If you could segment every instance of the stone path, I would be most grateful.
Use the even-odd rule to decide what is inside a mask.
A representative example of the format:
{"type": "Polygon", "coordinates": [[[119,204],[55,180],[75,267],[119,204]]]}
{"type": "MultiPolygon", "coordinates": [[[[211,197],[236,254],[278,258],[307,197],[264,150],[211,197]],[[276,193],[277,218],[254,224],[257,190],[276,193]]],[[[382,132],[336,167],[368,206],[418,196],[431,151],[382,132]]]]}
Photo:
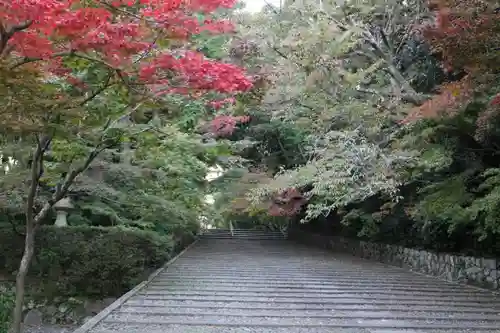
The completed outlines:
{"type": "Polygon", "coordinates": [[[397,268],[349,257],[343,257],[322,250],[308,248],[286,241],[268,240],[205,239],[200,241],[154,279],[102,319],[93,327],[74,331],[80,333],[271,333],[430,333],[500,332],[500,299],[491,293],[448,283],[428,277],[413,274],[397,268]]]}

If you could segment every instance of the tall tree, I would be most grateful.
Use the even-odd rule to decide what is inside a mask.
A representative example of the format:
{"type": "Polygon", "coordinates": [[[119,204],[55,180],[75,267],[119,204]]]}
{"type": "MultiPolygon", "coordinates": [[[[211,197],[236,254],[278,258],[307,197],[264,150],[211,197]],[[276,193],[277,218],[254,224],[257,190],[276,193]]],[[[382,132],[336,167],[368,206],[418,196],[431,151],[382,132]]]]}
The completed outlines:
{"type": "Polygon", "coordinates": [[[82,174],[102,151],[117,145],[125,138],[130,138],[153,128],[159,112],[152,112],[153,116],[147,123],[126,123],[132,116],[146,108],[157,110],[163,95],[175,93],[198,95],[211,91],[230,95],[235,92],[250,89],[251,82],[240,69],[233,65],[213,61],[188,48],[191,35],[204,31],[216,34],[232,30],[230,22],[208,18],[200,21],[195,13],[202,12],[208,14],[221,6],[230,7],[235,2],[230,0],[168,1],[99,1],[59,0],[21,1],[0,1],[0,73],[0,96],[3,108],[0,120],[4,140],[18,147],[32,145],[32,153],[19,166],[25,166],[25,193],[26,235],[24,252],[16,279],[16,302],[11,333],[19,333],[21,328],[25,278],[33,255],[35,231],[54,205],[65,196],[77,177],[82,174]],[[97,103],[105,101],[107,94],[123,93],[122,102],[106,109],[91,107],[97,103]],[[55,152],[67,149],[56,167],[46,160],[55,152]],[[39,197],[41,183],[54,186],[48,198],[39,197]]]}
{"type": "Polygon", "coordinates": [[[294,214],[301,211],[300,205],[307,201],[306,220],[328,214],[336,208],[381,192],[395,194],[404,174],[401,167],[414,160],[414,152],[391,149],[392,140],[403,130],[399,123],[407,109],[420,104],[427,98],[435,84],[444,80],[445,75],[419,35],[418,24],[432,15],[420,1],[408,2],[375,0],[366,2],[346,1],[340,6],[334,1],[323,1],[320,7],[316,1],[293,1],[284,7],[241,18],[239,39],[235,40],[231,55],[256,72],[266,83],[261,95],[251,101],[240,97],[238,106],[252,117],[251,125],[260,120],[259,126],[250,126],[243,136],[248,139],[262,142],[255,145],[263,152],[250,157],[266,155],[261,161],[274,174],[274,179],[252,192],[254,201],[268,200],[281,206],[270,205],[274,214],[294,214]]]}

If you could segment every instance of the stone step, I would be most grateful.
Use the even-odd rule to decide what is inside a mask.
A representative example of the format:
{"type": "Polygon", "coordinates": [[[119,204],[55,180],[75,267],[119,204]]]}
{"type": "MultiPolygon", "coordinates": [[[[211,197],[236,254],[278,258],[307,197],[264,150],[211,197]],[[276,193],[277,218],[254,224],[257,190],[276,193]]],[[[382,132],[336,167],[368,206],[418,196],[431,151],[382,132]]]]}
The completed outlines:
{"type": "Polygon", "coordinates": [[[268,235],[283,235],[283,233],[279,231],[257,231],[245,230],[235,229],[231,232],[230,230],[209,231],[201,233],[201,235],[207,235],[228,234],[236,234],[255,235],[265,234],[268,235]]]}
{"type": "MultiPolygon", "coordinates": [[[[250,233],[267,232],[271,232],[269,233],[276,232],[280,232],[282,231],[274,230],[269,230],[251,229],[247,229],[235,228],[231,231],[235,232],[246,232],[250,233]]],[[[217,228],[214,228],[210,229],[206,229],[202,232],[205,233],[209,233],[226,232],[230,232],[231,230],[231,229],[217,228]]]]}
{"type": "Polygon", "coordinates": [[[303,300],[312,300],[320,298],[326,300],[331,300],[348,298],[362,300],[369,300],[373,299],[380,300],[407,301],[405,300],[423,300],[434,299],[438,296],[440,300],[451,302],[486,302],[495,303],[500,305],[500,299],[496,298],[492,295],[469,295],[463,296],[447,295],[436,295],[432,293],[400,293],[382,292],[360,293],[355,290],[343,293],[339,292],[331,293],[323,293],[319,296],[305,292],[280,292],[268,293],[227,290],[218,292],[204,291],[195,292],[191,291],[180,291],[150,290],[148,289],[137,294],[145,296],[158,297],[182,296],[193,297],[215,296],[219,297],[223,296],[244,298],[248,297],[250,298],[263,297],[279,299],[284,299],[299,298],[303,300]]]}
{"type": "Polygon", "coordinates": [[[233,229],[233,232],[236,233],[246,233],[250,234],[261,233],[267,233],[272,234],[274,233],[281,234],[282,232],[278,230],[260,230],[242,229],[233,229]]]}
{"type": "MultiPolygon", "coordinates": [[[[292,279],[296,277],[301,278],[311,276],[313,273],[315,279],[330,278],[334,279],[341,277],[345,279],[349,278],[380,279],[380,272],[369,273],[365,273],[361,271],[348,271],[344,272],[332,270],[328,271],[316,270],[312,269],[308,270],[299,270],[295,271],[291,270],[267,269],[259,269],[249,270],[243,269],[239,270],[236,268],[221,269],[217,268],[213,269],[199,269],[198,267],[188,268],[171,267],[162,272],[162,276],[181,273],[188,275],[201,276],[205,272],[206,275],[229,276],[254,276],[258,277],[264,274],[266,278],[287,278],[292,279]]],[[[397,280],[408,276],[408,274],[403,272],[389,272],[388,273],[392,273],[390,280],[397,280]]],[[[422,281],[429,281],[429,278],[422,276],[417,280],[422,281]]]]}
{"type": "Polygon", "coordinates": [[[142,300],[132,299],[127,302],[124,308],[131,307],[146,309],[155,308],[166,309],[170,308],[173,310],[186,308],[193,309],[200,309],[204,311],[207,309],[217,309],[221,308],[229,311],[234,309],[241,310],[246,310],[250,308],[255,311],[271,311],[275,310],[284,311],[310,311],[317,310],[330,312],[343,311],[392,311],[431,312],[435,313],[444,312],[475,313],[482,314],[491,314],[500,315],[500,310],[486,305],[482,307],[467,307],[451,305],[444,307],[441,305],[415,305],[410,308],[404,305],[383,305],[377,304],[373,305],[367,304],[338,304],[334,303],[328,304],[306,304],[284,303],[252,303],[250,307],[248,303],[240,302],[219,302],[205,303],[185,301],[174,301],[142,300]]]}
{"type": "MultiPolygon", "coordinates": [[[[217,261],[213,261],[213,266],[200,263],[199,265],[191,265],[186,261],[182,261],[176,266],[169,267],[164,271],[173,270],[187,269],[191,271],[212,271],[217,272],[231,270],[232,272],[240,270],[244,273],[258,270],[262,270],[274,272],[295,273],[299,274],[308,273],[323,273],[340,275],[345,274],[358,274],[363,273],[368,276],[387,273],[387,272],[404,276],[413,275],[403,270],[390,267],[386,270],[379,268],[369,272],[364,271],[356,265],[351,264],[350,269],[347,264],[340,262],[334,268],[326,266],[314,265],[307,266],[305,265],[292,265],[289,267],[283,267],[277,266],[275,261],[269,261],[263,260],[262,267],[259,267],[252,262],[248,262],[248,265],[241,263],[242,258],[233,258],[230,260],[217,261]],[[232,260],[235,261],[235,265],[227,265],[232,260]]],[[[427,279],[436,280],[423,275],[417,276],[416,277],[427,279]]],[[[389,276],[391,278],[396,278],[396,276],[393,277],[389,276]]]]}
{"type": "Polygon", "coordinates": [[[232,232],[234,233],[228,232],[218,232],[216,233],[206,233],[199,235],[203,238],[212,237],[237,236],[246,237],[271,237],[282,238],[286,236],[280,232],[273,233],[267,232],[232,232]]]}
{"type": "MultiPolygon", "coordinates": [[[[293,278],[285,277],[261,278],[256,276],[238,276],[232,275],[228,276],[224,275],[222,276],[218,275],[200,276],[202,275],[192,276],[194,275],[184,277],[180,274],[160,275],[155,281],[155,283],[163,284],[172,283],[180,283],[184,282],[189,283],[199,283],[210,282],[219,283],[260,284],[267,284],[271,286],[278,284],[295,285],[300,285],[309,284],[313,285],[317,284],[334,285],[350,285],[355,286],[372,284],[374,285],[413,286],[425,286],[432,284],[425,280],[411,284],[396,280],[381,280],[359,279],[340,279],[326,278],[322,280],[315,279],[304,277],[297,277],[293,278]]],[[[436,285],[440,286],[439,281],[436,285]]]]}
{"type": "MultiPolygon", "coordinates": [[[[356,281],[365,282],[399,281],[406,277],[405,275],[397,276],[392,276],[385,279],[377,274],[361,274],[358,276],[351,276],[333,273],[329,274],[315,275],[312,277],[306,273],[300,274],[281,274],[273,273],[265,274],[262,272],[234,273],[221,271],[220,273],[214,272],[207,272],[203,275],[203,271],[189,271],[185,272],[181,271],[176,272],[171,270],[168,270],[160,274],[157,281],[167,280],[178,277],[181,273],[187,279],[213,278],[224,279],[237,279],[241,281],[274,281],[278,280],[283,281],[289,281],[291,280],[306,283],[313,283],[316,281],[329,281],[334,284],[337,281],[356,281]]],[[[429,279],[423,276],[415,278],[416,281],[430,283],[429,279]]]]}
{"type": "MultiPolygon", "coordinates": [[[[334,287],[312,288],[308,286],[300,287],[264,287],[262,288],[249,286],[244,284],[237,286],[233,285],[220,287],[221,286],[199,285],[193,284],[192,286],[180,285],[171,286],[150,284],[147,291],[166,291],[171,292],[175,291],[184,292],[201,292],[205,291],[217,294],[221,292],[248,292],[262,294],[269,294],[276,293],[291,294],[299,292],[313,295],[322,294],[348,294],[352,293],[361,294],[380,294],[403,295],[410,294],[414,295],[427,294],[431,293],[435,296],[464,296],[477,295],[478,293],[472,290],[462,289],[458,289],[442,290],[438,288],[417,288],[409,286],[405,288],[377,288],[369,287],[353,288],[352,286],[346,287],[334,287]]],[[[496,297],[486,292],[481,294],[485,297],[496,297]]]]}
{"type": "Polygon", "coordinates": [[[286,236],[282,234],[246,234],[236,233],[232,234],[228,233],[230,234],[205,234],[200,236],[201,239],[239,239],[237,238],[245,239],[249,239],[253,238],[258,239],[260,238],[264,240],[278,240],[285,239],[286,236]]]}
{"type": "MultiPolygon", "coordinates": [[[[221,242],[212,247],[214,249],[219,249],[223,247],[223,245],[225,245],[240,241],[246,241],[243,239],[221,239],[217,240],[217,242],[221,242]]],[[[211,241],[215,241],[212,239],[204,239],[205,235],[200,235],[199,237],[200,241],[200,245],[206,246],[209,245],[210,240],[211,241]]],[[[255,247],[258,243],[259,242],[247,242],[241,245],[244,246],[249,247],[253,246],[255,247]]],[[[266,240],[266,242],[272,243],[276,244],[280,242],[283,243],[281,239],[279,240],[266,240]]],[[[296,248],[300,251],[304,251],[304,245],[303,245],[296,248]]],[[[286,247],[290,248],[291,243],[287,243],[286,247]]],[[[222,236],[230,234],[231,233],[227,233],[225,234],[221,234],[222,236]]]]}
{"type": "Polygon", "coordinates": [[[146,314],[136,314],[112,313],[103,321],[107,323],[117,323],[159,325],[180,325],[213,326],[228,326],[239,327],[243,326],[276,328],[280,327],[323,328],[328,327],[333,328],[393,328],[406,329],[423,328],[432,329],[436,328],[447,329],[460,329],[466,326],[473,326],[476,330],[487,329],[489,330],[494,329],[498,330],[498,324],[487,321],[474,320],[466,321],[451,319],[425,319],[421,320],[417,319],[408,320],[400,319],[379,319],[345,318],[341,319],[333,318],[322,318],[324,319],[302,317],[298,318],[265,317],[227,316],[198,315],[180,316],[153,316],[146,314]]]}
{"type": "Polygon", "coordinates": [[[380,310],[376,311],[360,310],[294,310],[286,309],[272,310],[268,309],[264,310],[257,310],[253,308],[240,309],[214,308],[146,308],[130,306],[120,308],[116,313],[136,314],[156,316],[175,316],[198,315],[206,316],[247,317],[291,318],[314,318],[321,319],[330,318],[343,319],[347,318],[356,319],[388,319],[392,318],[417,320],[434,319],[465,321],[498,321],[498,314],[457,312],[449,310],[445,312],[421,311],[417,311],[410,309],[395,311],[386,311],[380,310]]]}
{"type": "MultiPolygon", "coordinates": [[[[437,280],[424,275],[416,275],[400,269],[388,268],[389,274],[385,270],[380,268],[367,272],[353,264],[349,269],[348,264],[341,262],[337,263],[335,268],[322,267],[314,265],[297,267],[297,270],[292,267],[288,268],[276,266],[276,262],[268,261],[263,260],[263,268],[256,267],[250,262],[247,266],[242,263],[243,258],[235,258],[230,259],[236,263],[230,267],[226,267],[229,260],[221,261],[214,261],[211,267],[202,264],[198,265],[192,266],[186,262],[182,262],[177,266],[168,267],[164,272],[180,270],[182,265],[182,269],[186,269],[190,271],[205,271],[218,273],[230,270],[233,272],[251,273],[257,270],[266,271],[270,271],[270,273],[288,273],[298,275],[304,274],[309,272],[312,278],[317,278],[314,273],[341,276],[345,274],[363,274],[364,276],[371,277],[377,276],[381,279],[385,279],[384,272],[389,279],[397,279],[403,276],[408,277],[413,276],[418,280],[437,280]]],[[[282,260],[287,260],[283,258],[282,260]]]]}
{"type": "Polygon", "coordinates": [[[299,280],[281,279],[258,279],[243,277],[236,278],[232,276],[228,278],[224,277],[219,278],[215,276],[209,278],[200,276],[201,277],[196,277],[174,278],[178,276],[173,274],[173,278],[160,278],[161,276],[152,283],[160,285],[181,284],[202,284],[206,283],[221,284],[232,284],[245,285],[249,284],[273,286],[278,285],[288,285],[292,286],[297,285],[334,286],[346,286],[361,287],[369,285],[376,287],[377,286],[392,286],[396,287],[417,286],[429,286],[436,285],[440,287],[442,286],[451,288],[456,287],[463,289],[471,290],[471,288],[466,286],[451,284],[445,284],[441,281],[436,281],[436,284],[431,284],[428,280],[420,281],[377,280],[367,280],[366,282],[363,280],[342,279],[328,280],[307,280],[303,279],[299,280]]]}
{"type": "Polygon", "coordinates": [[[311,265],[310,267],[283,267],[277,263],[273,265],[268,264],[260,266],[246,265],[241,265],[235,264],[230,266],[222,267],[218,265],[215,267],[208,265],[205,266],[188,264],[187,262],[179,262],[174,266],[170,267],[165,271],[174,270],[183,270],[199,272],[205,271],[210,272],[215,272],[217,273],[227,271],[244,273],[257,271],[263,271],[275,273],[293,274],[300,273],[329,274],[343,275],[346,274],[358,274],[362,273],[369,276],[384,273],[391,273],[408,276],[408,272],[393,268],[381,269],[378,271],[374,270],[369,273],[367,273],[360,269],[345,269],[329,267],[320,267],[311,265]]]}
{"type": "Polygon", "coordinates": [[[235,234],[256,235],[263,234],[274,235],[282,235],[283,233],[279,231],[256,231],[246,230],[234,229],[233,231],[229,230],[222,230],[212,229],[209,231],[205,231],[200,234],[203,235],[207,235],[228,234],[235,234]]]}
{"type": "Polygon", "coordinates": [[[280,232],[253,232],[255,233],[241,232],[236,231],[231,234],[231,235],[236,236],[250,237],[259,236],[265,236],[281,238],[285,237],[287,235],[280,232]]]}
{"type": "MultiPolygon", "coordinates": [[[[245,262],[256,264],[262,260],[262,264],[271,263],[275,263],[279,260],[289,260],[289,254],[265,252],[253,253],[249,251],[248,255],[253,258],[247,258],[241,254],[235,253],[222,256],[222,255],[216,252],[212,252],[192,253],[184,258],[182,258],[182,261],[191,260],[202,263],[204,258],[207,265],[206,259],[211,258],[214,263],[221,262],[229,263],[228,260],[239,259],[245,260],[245,262]]],[[[327,259],[318,258],[317,260],[311,259],[312,260],[306,263],[312,265],[317,265],[321,263],[325,265],[331,265],[327,259]]],[[[299,259],[295,260],[290,260],[290,265],[302,264],[306,264],[304,260],[299,259]]],[[[361,266],[363,262],[356,262],[354,261],[349,264],[356,266],[361,266]]],[[[341,265],[343,261],[336,261],[341,265]]],[[[344,262],[344,266],[349,263],[344,262]]],[[[236,264],[239,262],[233,262],[236,264]]]]}
{"type": "MultiPolygon", "coordinates": [[[[236,239],[220,240],[222,239],[212,240],[207,239],[207,240],[202,239],[198,241],[199,246],[189,253],[189,257],[193,254],[201,254],[201,252],[207,251],[210,253],[217,253],[222,256],[231,256],[233,255],[242,256],[245,254],[241,251],[233,252],[228,252],[223,250],[229,246],[241,246],[241,248],[256,254],[271,253],[284,255],[294,253],[303,257],[306,253],[305,251],[298,249],[289,249],[289,241],[279,240],[263,240],[259,242],[251,242],[244,240],[236,239]],[[217,242],[224,242],[224,247],[210,247],[206,246],[210,241],[217,242]],[[265,244],[266,248],[262,249],[265,244]],[[243,245],[240,243],[246,243],[243,245]],[[259,247],[261,247],[259,252],[259,247]]],[[[329,257],[336,258],[329,254],[330,255],[324,254],[321,256],[316,256],[316,258],[324,258],[329,257]]]]}
{"type": "Polygon", "coordinates": [[[218,239],[222,240],[231,239],[259,240],[283,240],[287,238],[287,234],[279,231],[250,230],[244,229],[235,229],[231,230],[225,229],[210,229],[202,231],[199,236],[200,238],[205,240],[210,239],[218,239]]]}
{"type": "Polygon", "coordinates": [[[231,236],[236,237],[267,237],[272,238],[281,239],[286,237],[286,234],[282,234],[281,232],[269,233],[271,232],[250,233],[242,232],[232,232],[234,233],[230,234],[231,236]]]}
{"type": "Polygon", "coordinates": [[[239,232],[232,232],[234,233],[228,232],[221,232],[219,233],[205,233],[200,235],[200,237],[205,238],[205,237],[232,236],[253,237],[258,236],[262,236],[275,237],[280,238],[285,236],[285,234],[281,233],[257,232],[253,233],[239,232]]]}
{"type": "MultiPolygon", "coordinates": [[[[222,253],[218,251],[198,250],[191,252],[179,260],[183,261],[191,259],[200,262],[210,256],[214,262],[222,262],[229,259],[237,258],[244,259],[245,261],[257,263],[258,261],[263,260],[269,262],[273,261],[277,263],[277,259],[284,259],[292,265],[296,264],[311,265],[336,266],[336,264],[352,265],[355,267],[365,265],[365,260],[342,256],[335,257],[329,256],[319,256],[306,259],[300,254],[295,254],[294,258],[290,258],[290,252],[270,251],[255,251],[251,249],[245,248],[242,250],[249,253],[246,257],[244,253],[237,252],[227,253],[222,253]]],[[[394,269],[394,266],[380,264],[383,266],[394,269]]],[[[287,243],[287,241],[283,241],[283,243],[287,243]]],[[[260,244],[263,242],[255,242],[260,244]]],[[[208,264],[206,260],[204,264],[208,264]]]]}
{"type": "MultiPolygon", "coordinates": [[[[268,265],[269,269],[258,269],[260,268],[250,269],[242,268],[239,270],[240,265],[225,268],[215,267],[211,268],[202,266],[189,267],[189,265],[182,264],[183,268],[177,267],[170,267],[162,271],[162,274],[167,275],[170,273],[175,273],[186,270],[187,272],[194,273],[201,273],[205,272],[209,275],[225,273],[225,275],[230,275],[241,274],[246,275],[254,273],[260,273],[264,271],[270,275],[274,275],[279,274],[283,275],[302,276],[307,275],[312,279],[319,280],[326,276],[331,277],[335,277],[348,279],[353,275],[359,276],[359,278],[365,278],[370,279],[374,278],[379,280],[390,280],[405,281],[400,278],[407,278],[413,274],[399,270],[395,271],[387,270],[389,271],[387,279],[384,278],[384,271],[363,272],[362,270],[332,269],[328,270],[303,269],[292,270],[286,269],[282,269],[268,265]]],[[[424,275],[415,275],[415,281],[440,281],[424,275]]],[[[267,278],[267,275],[261,278],[267,278]]]]}
{"type": "MultiPolygon", "coordinates": [[[[223,239],[243,239],[247,241],[256,241],[260,242],[266,240],[270,241],[271,240],[276,240],[279,238],[278,237],[258,236],[247,236],[249,237],[234,235],[236,236],[206,236],[203,238],[208,239],[220,240],[223,239]]],[[[281,241],[285,241],[284,237],[281,241]]]]}
{"type": "Polygon", "coordinates": [[[500,332],[500,300],[495,294],[441,281],[421,275],[415,275],[402,269],[315,249],[309,249],[283,240],[257,239],[218,239],[202,239],[167,269],[162,271],[143,288],[135,292],[124,304],[110,312],[94,327],[81,333],[294,333],[462,333],[500,332]]]}
{"type": "Polygon", "coordinates": [[[140,324],[102,323],[91,332],[96,333],[116,333],[120,332],[129,333],[480,333],[478,332],[498,333],[497,329],[479,331],[475,329],[438,329],[420,328],[409,330],[401,330],[377,328],[364,328],[360,327],[350,328],[337,328],[333,331],[329,328],[316,327],[307,329],[295,327],[253,327],[237,326],[233,327],[227,326],[201,326],[191,325],[187,326],[183,325],[160,325],[140,324]]]}
{"type": "Polygon", "coordinates": [[[150,288],[242,288],[251,288],[259,290],[278,289],[294,290],[298,289],[313,290],[352,290],[352,289],[369,291],[376,290],[409,290],[435,292],[463,292],[484,294],[493,294],[487,291],[480,291],[469,287],[465,287],[461,285],[454,285],[442,284],[436,285],[420,284],[416,285],[409,283],[379,283],[367,284],[359,282],[343,282],[333,281],[329,283],[314,283],[308,284],[290,281],[279,281],[275,283],[263,282],[251,282],[200,280],[193,281],[173,280],[161,282],[154,281],[149,284],[150,288]]]}
{"type": "MultiPolygon", "coordinates": [[[[233,257],[246,258],[244,260],[252,260],[254,255],[258,258],[263,258],[267,257],[272,260],[275,259],[274,255],[288,259],[292,259],[287,256],[291,253],[280,249],[273,250],[273,249],[277,242],[288,244],[288,241],[284,240],[275,241],[265,240],[259,242],[243,240],[231,240],[232,243],[228,243],[225,247],[236,247],[240,242],[251,243],[255,243],[257,248],[251,247],[242,247],[240,251],[228,252],[227,251],[223,252],[225,248],[215,249],[206,249],[200,248],[190,253],[188,257],[195,256],[199,257],[201,259],[203,255],[217,255],[212,259],[217,260],[222,260],[233,257]],[[272,249],[262,250],[259,251],[257,247],[269,247],[264,243],[273,243],[272,249]],[[252,257],[245,257],[244,252],[248,252],[252,257]],[[273,255],[273,257],[269,257],[269,255],[273,255]]],[[[327,262],[326,258],[318,257],[315,259],[321,259],[327,262]]],[[[205,240],[208,241],[218,242],[222,240],[205,240]]],[[[291,261],[296,261],[300,260],[300,254],[299,257],[291,261]]]]}
{"type": "Polygon", "coordinates": [[[231,302],[258,303],[277,303],[316,304],[369,304],[388,305],[401,304],[409,306],[420,305],[448,305],[452,304],[456,306],[491,307],[500,307],[500,302],[466,301],[453,300],[440,298],[436,299],[429,295],[429,297],[418,299],[414,299],[407,297],[403,299],[399,298],[373,298],[369,299],[360,297],[356,298],[335,298],[313,297],[304,298],[290,297],[281,297],[278,299],[274,297],[246,297],[243,299],[238,296],[218,296],[194,295],[190,296],[184,295],[149,295],[142,294],[134,296],[134,300],[138,299],[156,301],[194,301],[207,303],[208,302],[231,302]]]}

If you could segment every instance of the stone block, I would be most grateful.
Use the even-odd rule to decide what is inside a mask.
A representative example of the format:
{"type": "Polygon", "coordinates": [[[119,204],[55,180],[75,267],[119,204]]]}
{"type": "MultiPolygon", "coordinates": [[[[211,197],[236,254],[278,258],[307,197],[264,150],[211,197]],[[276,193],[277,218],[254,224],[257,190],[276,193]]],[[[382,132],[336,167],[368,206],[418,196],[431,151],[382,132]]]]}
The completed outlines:
{"type": "Polygon", "coordinates": [[[33,310],[28,311],[24,318],[24,325],[29,326],[39,326],[43,324],[43,313],[40,311],[36,309],[31,309],[33,310]]]}

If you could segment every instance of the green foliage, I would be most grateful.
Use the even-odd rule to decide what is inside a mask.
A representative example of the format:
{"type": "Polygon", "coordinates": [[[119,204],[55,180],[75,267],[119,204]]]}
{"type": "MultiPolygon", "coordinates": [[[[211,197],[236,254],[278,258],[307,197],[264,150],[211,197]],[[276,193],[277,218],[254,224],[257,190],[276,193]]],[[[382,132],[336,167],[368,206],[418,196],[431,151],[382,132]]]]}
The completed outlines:
{"type": "MultiPolygon", "coordinates": [[[[298,218],[309,223],[303,227],[371,240],[442,251],[500,255],[498,243],[500,207],[499,172],[500,164],[498,106],[499,76],[493,72],[475,81],[476,88],[467,103],[450,106],[446,117],[438,116],[411,124],[406,123],[408,111],[432,109],[437,95],[452,99],[466,90],[448,91],[452,95],[440,94],[437,88],[445,82],[447,87],[460,87],[464,73],[472,69],[455,68],[453,72],[444,73],[438,60],[417,27],[432,22],[433,16],[424,1],[373,0],[364,2],[344,1],[341,7],[334,1],[323,1],[320,6],[314,1],[287,1],[283,8],[240,17],[240,28],[231,53],[235,61],[243,63],[269,81],[260,100],[241,95],[235,108],[238,112],[252,115],[252,126],[240,130],[232,139],[253,142],[239,154],[251,165],[249,173],[265,170],[269,177],[261,177],[260,184],[248,184],[248,177],[232,175],[230,171],[218,181],[216,206],[229,219],[245,224],[252,216],[257,221],[277,192],[291,187],[299,189],[308,200],[305,210],[298,218]]],[[[268,216],[268,224],[274,224],[268,216]]]]}
{"type": "Polygon", "coordinates": [[[277,119],[271,119],[266,115],[255,111],[252,115],[253,119],[251,127],[245,133],[246,139],[251,140],[256,143],[242,153],[243,157],[250,160],[254,163],[264,164],[271,170],[278,170],[282,168],[288,169],[298,165],[304,164],[308,159],[303,147],[306,143],[310,134],[308,128],[304,128],[293,122],[288,122],[277,119]]]}
{"type": "Polygon", "coordinates": [[[498,221],[500,214],[500,169],[496,168],[489,168],[481,176],[483,182],[477,187],[476,192],[479,194],[467,209],[468,217],[468,221],[474,221],[475,232],[478,236],[478,241],[483,241],[489,238],[497,239],[498,235],[500,235],[500,224],[498,221]]]}
{"type": "Polygon", "coordinates": [[[277,189],[283,190],[287,188],[306,188],[312,185],[312,190],[304,192],[311,200],[307,207],[306,221],[323,215],[327,216],[335,209],[346,205],[352,202],[357,202],[381,192],[393,194],[399,184],[396,175],[393,170],[397,170],[398,164],[403,164],[410,156],[403,154],[388,153],[365,140],[365,138],[354,133],[336,132],[330,132],[323,142],[317,145],[316,149],[323,151],[320,158],[310,160],[306,165],[291,171],[286,171],[276,176],[270,187],[263,187],[254,193],[262,197],[268,196],[277,189]]]}
{"type": "Polygon", "coordinates": [[[446,225],[451,234],[456,228],[457,224],[467,223],[469,217],[466,210],[466,206],[470,203],[473,198],[472,194],[468,190],[465,181],[466,174],[458,174],[442,181],[431,184],[421,189],[419,193],[422,199],[412,208],[413,213],[411,214],[416,221],[423,223],[424,230],[430,224],[442,223],[446,225]]]}
{"type": "MultiPolygon", "coordinates": [[[[418,103],[424,98],[422,94],[430,91],[431,81],[438,81],[444,78],[436,62],[419,40],[413,25],[427,14],[426,9],[415,1],[406,3],[388,0],[367,3],[345,2],[343,8],[330,1],[323,1],[321,6],[308,2],[287,3],[284,9],[260,13],[252,17],[242,18],[236,51],[258,49],[238,58],[270,81],[260,103],[256,104],[242,99],[239,107],[252,115],[252,126],[242,136],[257,142],[243,156],[255,164],[263,165],[275,176],[272,181],[251,190],[250,197],[256,206],[276,193],[288,188],[308,189],[303,193],[309,200],[304,221],[328,214],[338,208],[380,193],[389,193],[397,200],[398,186],[408,179],[408,167],[414,169],[421,152],[411,147],[392,148],[394,141],[401,137],[401,130],[397,122],[407,102],[418,103]]],[[[437,168],[445,160],[434,160],[428,155],[427,169],[437,168]]]]}
{"type": "Polygon", "coordinates": [[[9,325],[11,320],[11,316],[14,305],[14,299],[15,295],[12,291],[12,289],[5,286],[0,285],[0,333],[7,333],[9,325]]]}
{"type": "MultiPolygon", "coordinates": [[[[129,228],[69,227],[64,228],[48,227],[41,227],[37,235],[35,258],[28,277],[37,282],[36,286],[48,296],[90,296],[102,297],[107,295],[112,296],[120,296],[145,278],[147,273],[163,264],[174,254],[173,250],[175,246],[171,237],[161,236],[156,233],[129,228]]],[[[23,237],[12,233],[11,229],[2,228],[0,235],[0,260],[5,273],[14,274],[18,267],[23,247],[23,237]]]]}
{"type": "Polygon", "coordinates": [[[198,226],[198,218],[204,211],[205,204],[203,201],[206,188],[204,178],[209,167],[204,161],[212,158],[200,141],[190,135],[181,133],[175,127],[163,127],[161,139],[152,134],[142,134],[135,142],[136,148],[133,152],[129,164],[123,161],[112,162],[116,153],[111,151],[103,155],[101,159],[91,167],[88,173],[71,190],[79,198],[75,201],[81,217],[76,218],[81,221],[83,217],[95,225],[130,225],[171,235],[186,232],[196,233],[198,226]],[[164,216],[170,216],[167,221],[164,216]]]}

